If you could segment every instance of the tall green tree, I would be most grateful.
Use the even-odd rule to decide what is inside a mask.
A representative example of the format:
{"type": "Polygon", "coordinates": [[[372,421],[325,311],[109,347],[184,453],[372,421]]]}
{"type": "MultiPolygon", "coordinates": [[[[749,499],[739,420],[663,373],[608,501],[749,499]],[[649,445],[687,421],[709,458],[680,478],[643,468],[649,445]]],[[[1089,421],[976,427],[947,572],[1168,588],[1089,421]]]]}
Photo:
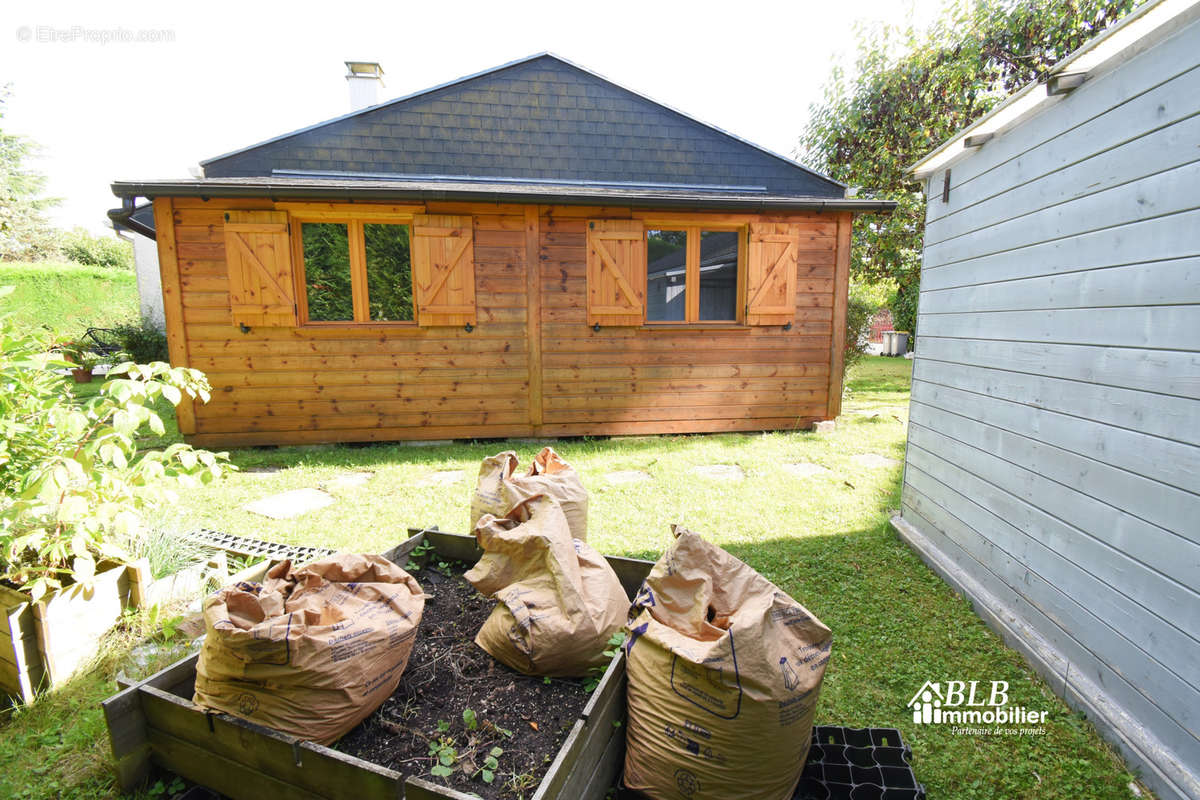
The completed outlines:
{"type": "MultiPolygon", "coordinates": [[[[27,138],[9,133],[0,128],[0,260],[37,260],[57,253],[57,233],[44,219],[44,210],[57,205],[58,199],[44,196],[46,177],[31,169],[28,162],[37,152],[37,145],[27,138]]],[[[9,87],[0,87],[0,125],[4,124],[5,109],[10,93],[9,87]]]]}
{"type": "Polygon", "coordinates": [[[889,27],[859,27],[859,48],[852,71],[836,67],[820,102],[814,104],[798,148],[804,163],[847,184],[865,188],[872,197],[895,200],[899,205],[892,215],[866,215],[856,218],[851,270],[858,279],[866,282],[894,281],[898,289],[893,311],[897,329],[914,330],[926,203],[920,187],[905,170],[951,136],[978,119],[1014,90],[1044,77],[1055,64],[1130,11],[1136,0],[954,0],[926,31],[889,27]]]}

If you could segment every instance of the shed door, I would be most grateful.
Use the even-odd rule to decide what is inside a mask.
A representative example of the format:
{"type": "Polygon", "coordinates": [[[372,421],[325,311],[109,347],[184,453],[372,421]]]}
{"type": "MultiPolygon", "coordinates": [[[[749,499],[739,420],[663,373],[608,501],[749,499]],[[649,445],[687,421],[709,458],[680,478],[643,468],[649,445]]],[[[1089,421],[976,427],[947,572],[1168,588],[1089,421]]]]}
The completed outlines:
{"type": "Polygon", "coordinates": [[[287,213],[278,211],[228,211],[224,228],[226,258],[229,274],[229,296],[233,323],[254,326],[293,326],[298,323],[287,213]]]}
{"type": "Polygon", "coordinates": [[[646,267],[646,249],[643,223],[639,220],[594,220],[588,222],[587,239],[587,325],[625,326],[642,325],[645,319],[646,267]]]}
{"type": "Polygon", "coordinates": [[[413,218],[412,245],[413,281],[418,325],[432,326],[476,324],[476,308],[473,239],[473,220],[471,216],[418,215],[413,218]]]}
{"type": "Polygon", "coordinates": [[[785,223],[751,223],[749,231],[747,298],[746,321],[748,325],[784,325],[793,321],[796,311],[796,286],[798,263],[799,231],[797,226],[785,223]]]}

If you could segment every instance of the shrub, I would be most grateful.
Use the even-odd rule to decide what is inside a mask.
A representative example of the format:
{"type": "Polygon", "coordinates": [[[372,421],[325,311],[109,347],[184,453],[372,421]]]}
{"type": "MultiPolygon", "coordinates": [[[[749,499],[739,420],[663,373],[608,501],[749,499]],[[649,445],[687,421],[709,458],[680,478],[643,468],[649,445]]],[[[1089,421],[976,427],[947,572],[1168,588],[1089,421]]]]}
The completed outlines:
{"type": "Polygon", "coordinates": [[[884,304],[882,297],[886,296],[879,287],[851,282],[848,298],[846,320],[846,332],[843,367],[843,377],[849,369],[860,361],[866,352],[871,322],[874,316],[884,304]]]}
{"type": "MultiPolygon", "coordinates": [[[[127,548],[145,529],[142,513],[174,499],[173,487],[211,481],[228,469],[227,457],[178,443],[161,450],[143,450],[139,440],[145,429],[162,436],[165,425],[152,407],[161,396],[178,405],[185,394],[207,401],[210,387],[201,372],[157,362],[144,365],[126,363],[115,366],[97,396],[81,401],[74,397],[69,381],[57,371],[68,363],[45,351],[36,339],[20,332],[7,313],[0,320],[0,577],[28,591],[34,600],[69,581],[85,583],[94,575],[99,560],[128,560],[127,548]]],[[[12,292],[11,287],[0,287],[0,298],[12,292]]]]}
{"type": "Polygon", "coordinates": [[[77,228],[62,237],[61,250],[64,256],[74,262],[88,266],[96,266],[128,270],[132,270],[134,266],[132,244],[112,236],[94,236],[82,228],[77,228]]]}
{"type": "Polygon", "coordinates": [[[144,321],[141,325],[123,324],[112,327],[115,337],[122,350],[133,361],[140,364],[168,360],[168,344],[166,334],[144,321]]]}

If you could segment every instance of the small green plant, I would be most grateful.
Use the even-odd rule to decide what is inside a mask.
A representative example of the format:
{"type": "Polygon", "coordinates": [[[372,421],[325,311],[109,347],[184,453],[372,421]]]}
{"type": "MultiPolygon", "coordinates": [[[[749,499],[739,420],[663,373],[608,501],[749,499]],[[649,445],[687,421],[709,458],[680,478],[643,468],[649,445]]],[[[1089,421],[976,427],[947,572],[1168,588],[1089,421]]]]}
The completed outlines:
{"type": "MultiPolygon", "coordinates": [[[[589,669],[589,675],[584,679],[583,689],[588,693],[595,691],[607,670],[607,664],[593,667],[589,669]]],[[[607,641],[608,647],[602,653],[610,660],[618,656],[626,638],[625,630],[620,630],[612,635],[607,641]]]]}
{"type": "Polygon", "coordinates": [[[415,572],[420,570],[423,566],[422,561],[433,549],[432,544],[426,540],[422,540],[410,553],[405,569],[410,572],[415,572]]]}
{"type": "Polygon", "coordinates": [[[468,731],[475,731],[478,727],[478,722],[476,713],[473,709],[467,708],[462,713],[464,725],[468,731]]]}
{"type": "Polygon", "coordinates": [[[499,747],[494,747],[489,751],[489,755],[485,757],[483,766],[479,771],[480,776],[485,783],[492,784],[499,766],[499,759],[503,754],[503,749],[499,747]]]}
{"type": "MultiPolygon", "coordinates": [[[[431,774],[438,777],[448,777],[453,773],[453,769],[458,760],[458,755],[453,738],[443,736],[429,742],[429,755],[434,756],[437,761],[431,769],[431,774]]],[[[439,730],[442,723],[439,722],[439,730]]]]}
{"type": "Polygon", "coordinates": [[[451,726],[449,722],[444,720],[439,720],[437,724],[437,729],[439,733],[445,733],[449,731],[451,726]]]}
{"type": "Polygon", "coordinates": [[[184,791],[186,784],[181,778],[175,777],[169,784],[165,784],[163,781],[159,780],[147,790],[147,794],[153,798],[167,798],[172,797],[184,791]]]}

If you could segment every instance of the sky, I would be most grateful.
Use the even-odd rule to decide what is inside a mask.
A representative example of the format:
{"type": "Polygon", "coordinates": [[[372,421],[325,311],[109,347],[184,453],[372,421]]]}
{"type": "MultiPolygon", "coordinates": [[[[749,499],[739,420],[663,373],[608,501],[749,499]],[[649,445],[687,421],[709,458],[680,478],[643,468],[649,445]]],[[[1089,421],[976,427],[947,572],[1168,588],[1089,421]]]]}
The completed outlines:
{"type": "Polygon", "coordinates": [[[834,63],[850,63],[855,49],[854,23],[859,20],[923,26],[935,17],[944,0],[866,0],[720,3],[610,0],[602,4],[559,2],[315,2],[296,0],[285,5],[265,2],[35,2],[7,0],[0,9],[0,82],[12,91],[1,128],[34,139],[43,150],[34,167],[49,177],[48,193],[63,200],[50,216],[54,225],[105,230],[105,211],[120,204],[108,187],[113,180],[183,177],[200,161],[350,111],[344,60],[380,61],[386,74],[380,100],[401,96],[540,52],[551,51],[629,88],[774,151],[792,156],[812,102],[819,100],[834,63]]]}

